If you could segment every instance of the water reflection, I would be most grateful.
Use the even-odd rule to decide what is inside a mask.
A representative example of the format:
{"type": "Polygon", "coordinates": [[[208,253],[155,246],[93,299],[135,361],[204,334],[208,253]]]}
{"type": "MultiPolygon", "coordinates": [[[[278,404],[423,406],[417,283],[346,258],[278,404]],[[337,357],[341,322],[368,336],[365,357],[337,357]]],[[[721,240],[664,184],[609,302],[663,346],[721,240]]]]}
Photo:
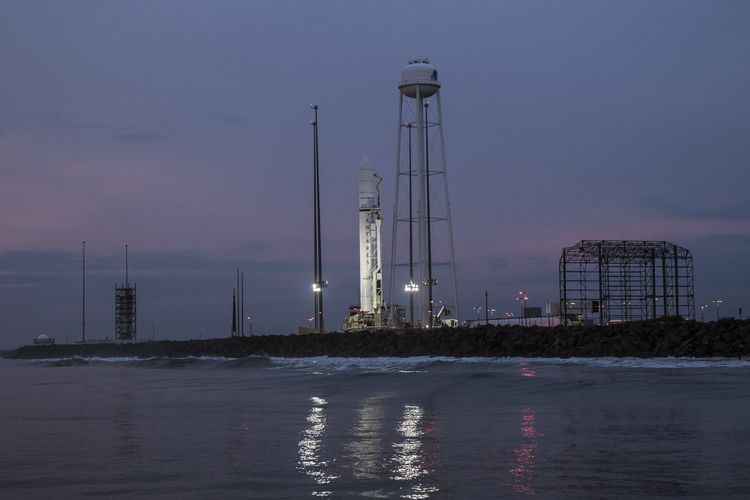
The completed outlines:
{"type": "Polygon", "coordinates": [[[357,419],[352,433],[355,439],[343,446],[352,463],[352,473],[356,479],[375,479],[379,477],[384,453],[384,445],[382,435],[383,427],[382,422],[385,416],[384,395],[377,395],[366,398],[363,402],[361,407],[356,411],[357,419]]]}
{"type": "Polygon", "coordinates": [[[331,496],[333,492],[329,488],[337,477],[329,472],[329,462],[323,458],[323,439],[325,435],[327,423],[325,409],[328,403],[324,398],[311,396],[312,407],[307,417],[308,426],[303,432],[303,436],[298,445],[299,459],[297,469],[312,478],[318,486],[323,486],[318,490],[314,490],[311,495],[324,497],[331,496]]]}
{"type": "Polygon", "coordinates": [[[516,492],[523,495],[533,496],[537,493],[532,483],[535,478],[535,472],[536,456],[539,448],[537,438],[543,435],[536,430],[535,420],[536,414],[534,410],[524,405],[521,409],[521,425],[520,429],[523,442],[513,450],[513,465],[508,471],[513,478],[513,487],[516,492]]]}
{"type": "Polygon", "coordinates": [[[114,394],[114,404],[112,421],[114,426],[113,439],[114,437],[113,450],[113,454],[116,458],[126,460],[133,460],[140,456],[141,452],[141,447],[137,435],[137,418],[134,409],[136,402],[136,397],[129,388],[118,393],[114,394]]]}
{"type": "Polygon", "coordinates": [[[405,481],[409,482],[408,488],[402,493],[401,497],[416,500],[429,498],[431,494],[437,492],[438,488],[428,483],[429,471],[427,466],[430,462],[434,463],[435,457],[425,451],[423,439],[426,432],[434,433],[434,426],[432,422],[424,423],[424,411],[419,405],[405,405],[403,415],[396,429],[403,439],[392,444],[394,452],[392,478],[397,481],[405,481]]]}
{"type": "Polygon", "coordinates": [[[524,361],[519,363],[520,369],[520,375],[523,377],[536,377],[536,370],[533,369],[529,364],[529,363],[524,361]]]}

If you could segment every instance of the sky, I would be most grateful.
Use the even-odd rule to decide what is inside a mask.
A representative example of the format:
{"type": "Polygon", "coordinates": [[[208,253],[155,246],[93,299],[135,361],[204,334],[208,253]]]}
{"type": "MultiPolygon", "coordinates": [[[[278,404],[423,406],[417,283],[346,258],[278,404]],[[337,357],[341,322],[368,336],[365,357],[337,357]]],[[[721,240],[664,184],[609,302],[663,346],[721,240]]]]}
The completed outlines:
{"type": "Polygon", "coordinates": [[[86,241],[86,337],[103,338],[114,334],[114,286],[124,280],[124,243],[129,245],[129,278],[137,287],[139,336],[173,339],[228,336],[236,267],[245,271],[245,307],[255,333],[292,333],[313,313],[311,103],[319,105],[323,264],[327,325],[338,326],[358,297],[357,171],[365,154],[383,180],[384,256],[388,267],[395,172],[400,70],[410,59],[427,58],[439,69],[461,316],[469,319],[488,291],[490,305],[500,312],[517,310],[516,293],[525,289],[531,306],[558,299],[558,262],[562,249],[585,239],[666,240],[690,249],[694,257],[696,306],[721,298],[721,317],[750,312],[750,3],[743,1],[377,1],[0,1],[0,348],[16,347],[43,333],[72,342],[81,338],[82,240],[86,241]]]}

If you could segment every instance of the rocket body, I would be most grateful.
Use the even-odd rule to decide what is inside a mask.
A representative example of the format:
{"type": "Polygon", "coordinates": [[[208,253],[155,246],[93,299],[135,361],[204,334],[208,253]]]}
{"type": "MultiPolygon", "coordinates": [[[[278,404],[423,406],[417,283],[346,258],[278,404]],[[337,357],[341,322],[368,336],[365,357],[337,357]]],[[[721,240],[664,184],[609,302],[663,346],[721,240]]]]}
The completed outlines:
{"type": "Polygon", "coordinates": [[[359,243],[360,265],[360,311],[368,313],[376,313],[382,307],[382,264],[381,241],[381,223],[380,190],[379,186],[382,180],[370,166],[369,160],[365,157],[359,172],[359,243]]]}

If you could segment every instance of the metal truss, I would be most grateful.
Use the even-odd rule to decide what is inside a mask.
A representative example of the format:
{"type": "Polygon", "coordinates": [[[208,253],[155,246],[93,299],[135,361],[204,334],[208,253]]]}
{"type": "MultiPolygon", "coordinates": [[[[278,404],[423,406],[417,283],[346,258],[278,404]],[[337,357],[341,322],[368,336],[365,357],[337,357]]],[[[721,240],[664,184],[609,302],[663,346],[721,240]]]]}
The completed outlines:
{"type": "Polygon", "coordinates": [[[136,323],[136,291],[135,287],[125,285],[120,287],[116,287],[115,302],[116,317],[115,320],[115,336],[116,340],[135,340],[137,336],[136,323]]]}
{"type": "Polygon", "coordinates": [[[605,324],[627,321],[654,319],[659,317],[678,316],[688,319],[695,319],[693,272],[693,259],[689,250],[665,241],[584,240],[572,247],[564,248],[559,263],[560,308],[562,324],[580,323],[605,324]]]}

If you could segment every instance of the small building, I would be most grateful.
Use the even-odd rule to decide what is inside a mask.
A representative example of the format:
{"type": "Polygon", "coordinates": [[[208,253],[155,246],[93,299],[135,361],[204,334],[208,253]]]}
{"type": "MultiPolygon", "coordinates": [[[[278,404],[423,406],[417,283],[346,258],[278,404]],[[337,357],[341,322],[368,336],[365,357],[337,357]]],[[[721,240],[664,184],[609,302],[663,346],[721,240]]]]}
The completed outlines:
{"type": "Polygon", "coordinates": [[[41,334],[36,337],[35,337],[33,341],[35,345],[47,345],[54,344],[56,340],[52,337],[50,337],[45,334],[41,334]]]}

